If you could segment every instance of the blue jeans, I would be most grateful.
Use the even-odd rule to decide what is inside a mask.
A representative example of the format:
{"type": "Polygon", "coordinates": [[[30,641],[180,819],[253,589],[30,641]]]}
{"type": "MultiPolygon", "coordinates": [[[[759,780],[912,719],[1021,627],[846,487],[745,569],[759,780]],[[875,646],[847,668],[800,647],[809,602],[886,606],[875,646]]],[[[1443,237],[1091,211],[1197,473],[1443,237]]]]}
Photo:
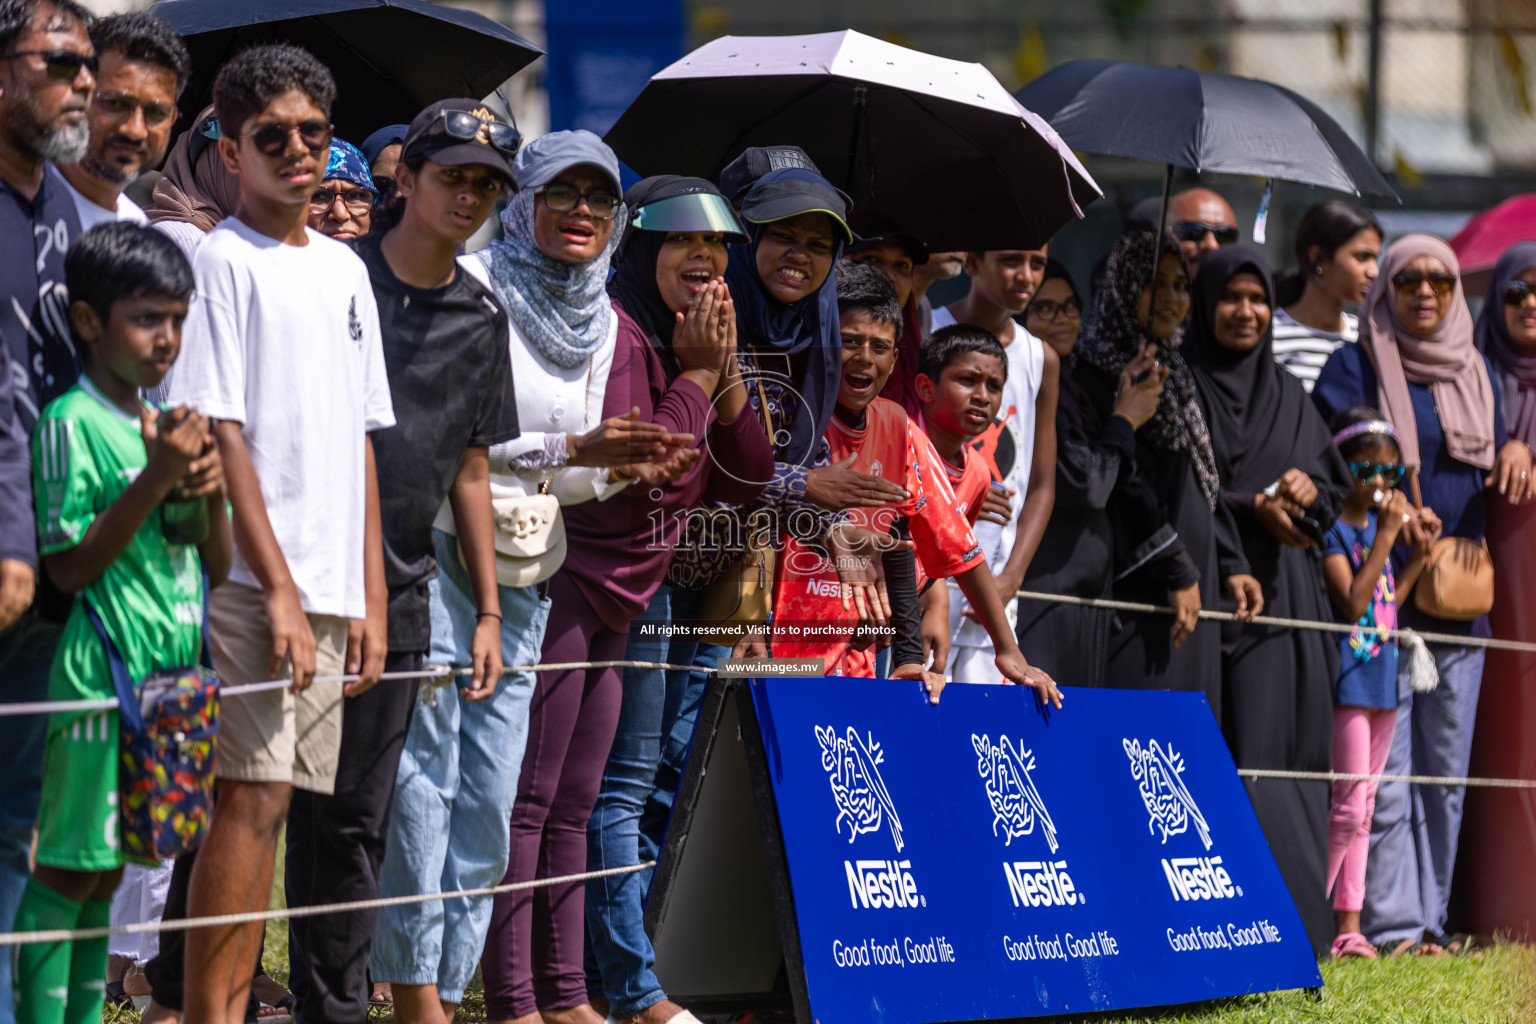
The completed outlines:
{"type": "MultiPolygon", "coordinates": [[[[1361,931],[1377,944],[1444,931],[1465,795],[1464,787],[1383,782],[1378,789],[1372,826],[1361,931]]],[[[1438,687],[1430,693],[1416,694],[1407,686],[1407,657],[1401,660],[1396,730],[1383,774],[1465,777],[1467,773],[1485,655],[1483,648],[1430,645],[1441,678],[1438,687]]]]}
{"type": "MultiPolygon", "coordinates": [[[[593,870],[637,864],[656,856],[687,753],[707,675],[702,672],[625,669],[623,681],[624,695],[617,732],[588,831],[588,867],[593,870]]],[[[654,952],[643,926],[643,907],[651,876],[645,872],[589,881],[586,896],[587,934],[613,1018],[632,1017],[667,997],[654,974],[654,952]]],[[[711,667],[731,649],[697,642],[687,637],[669,638],[663,628],[650,635],[641,630],[646,625],[661,627],[670,621],[689,623],[695,618],[702,593],[662,585],[643,614],[633,619],[625,659],[711,667]]]]}
{"type": "MultiPolygon", "coordinates": [[[[440,687],[424,680],[398,767],[380,895],[390,896],[487,887],[498,884],[507,868],[510,817],[527,737],[528,711],[535,684],[533,672],[505,675],[493,697],[469,703],[459,694],[462,678],[440,687]]],[[[459,1003],[482,953],[492,905],[491,897],[462,898],[382,909],[371,949],[370,966],[374,981],[437,986],[441,1000],[459,1003]]],[[[478,614],[466,572],[458,560],[454,538],[434,530],[439,576],[430,583],[432,637],[428,663],[467,667],[478,614]]],[[[549,599],[541,599],[538,587],[500,588],[503,660],[507,666],[538,663],[549,612],[549,599]]]]}
{"type": "MultiPolygon", "coordinates": [[[[0,931],[10,931],[30,873],[29,856],[40,804],[43,763],[49,717],[41,714],[0,718],[0,816],[0,931]]],[[[0,634],[0,703],[46,701],[52,662],[62,628],[44,621],[33,610],[0,634]]],[[[15,1024],[10,970],[14,948],[0,951],[0,1024],[15,1024]]]]}

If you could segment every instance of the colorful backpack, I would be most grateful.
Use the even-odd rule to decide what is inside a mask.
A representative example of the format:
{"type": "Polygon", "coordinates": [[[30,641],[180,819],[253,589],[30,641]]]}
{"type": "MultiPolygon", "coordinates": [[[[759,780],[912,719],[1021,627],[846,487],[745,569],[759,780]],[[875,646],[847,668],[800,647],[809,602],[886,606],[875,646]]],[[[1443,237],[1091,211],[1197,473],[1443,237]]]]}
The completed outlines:
{"type": "Polygon", "coordinates": [[[120,713],[119,808],[121,849],[128,860],[151,865],[189,852],[201,843],[211,820],[219,711],[219,679],[209,666],[207,611],[208,580],[204,575],[203,664],[156,670],[135,684],[95,609],[85,600],[85,611],[105,646],[120,713]]]}

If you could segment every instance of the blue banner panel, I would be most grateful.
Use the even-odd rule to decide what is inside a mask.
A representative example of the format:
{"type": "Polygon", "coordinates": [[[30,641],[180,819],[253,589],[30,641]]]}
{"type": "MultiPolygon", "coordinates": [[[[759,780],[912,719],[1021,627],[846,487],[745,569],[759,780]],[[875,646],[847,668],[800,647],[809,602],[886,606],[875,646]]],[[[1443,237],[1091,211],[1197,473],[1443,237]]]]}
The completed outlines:
{"type": "Polygon", "coordinates": [[[1067,688],[1065,706],[1045,719],[1024,687],[951,685],[937,707],[927,705],[917,683],[840,678],[754,681],[752,692],[779,814],[813,1016],[821,1022],[901,1024],[1085,1012],[1193,1001],[1261,991],[1320,986],[1321,979],[1304,930],[1210,710],[1199,694],[1067,688]]]}

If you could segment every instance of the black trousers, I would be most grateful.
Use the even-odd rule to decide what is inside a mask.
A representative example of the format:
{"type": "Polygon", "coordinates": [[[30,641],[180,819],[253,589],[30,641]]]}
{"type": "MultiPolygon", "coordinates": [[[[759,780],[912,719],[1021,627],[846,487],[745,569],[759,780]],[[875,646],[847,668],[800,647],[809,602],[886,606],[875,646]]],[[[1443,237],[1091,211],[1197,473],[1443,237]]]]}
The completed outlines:
{"type": "MultiPolygon", "coordinates": [[[[291,907],[377,898],[396,775],[420,680],[383,681],[367,692],[346,702],[334,792],[330,796],[295,790],[288,814],[285,877],[286,897],[291,907]]],[[[366,910],[295,919],[289,922],[290,989],[296,997],[297,1019],[307,1024],[364,1024],[368,1015],[368,956],[378,911],[366,910]]],[[[424,660],[422,652],[390,653],[385,671],[420,671],[424,660]]]]}
{"type": "MultiPolygon", "coordinates": [[[[289,907],[377,898],[395,777],[418,687],[419,680],[384,682],[345,703],[335,791],[329,797],[295,789],[288,814],[285,887],[289,907]]],[[[295,994],[299,1015],[305,1023],[363,1024],[368,1014],[367,958],[377,911],[360,911],[293,920],[289,928],[290,988],[295,994]]],[[[145,967],[156,1003],[180,1011],[184,1004],[184,956],[189,934],[196,941],[196,932],[163,932],[159,955],[145,967]]],[[[188,887],[196,852],[177,859],[167,898],[165,920],[185,919],[188,887]]],[[[417,671],[423,666],[422,653],[390,653],[385,671],[417,671]]]]}

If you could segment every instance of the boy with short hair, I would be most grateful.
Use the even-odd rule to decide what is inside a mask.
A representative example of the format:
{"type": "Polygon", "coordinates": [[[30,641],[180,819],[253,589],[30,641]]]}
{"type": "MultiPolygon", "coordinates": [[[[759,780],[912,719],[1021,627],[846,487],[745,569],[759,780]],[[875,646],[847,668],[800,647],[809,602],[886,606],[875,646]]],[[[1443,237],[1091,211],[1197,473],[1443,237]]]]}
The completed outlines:
{"type": "MultiPolygon", "coordinates": [[[[188,917],[255,911],[266,906],[277,841],[294,786],[328,796],[335,788],[342,744],[342,696],[361,694],[378,681],[385,657],[387,602],[374,457],[367,433],[394,425],[374,295],[365,265],[348,247],[307,228],[308,204],[327,164],[335,86],[328,69],[299,47],[271,45],[249,48],[226,63],[214,81],[214,103],[223,131],[218,154],[240,181],[240,208],[208,233],[195,258],[197,292],[187,323],[185,356],[172,381],[173,397],[194,403],[217,422],[214,430],[226,468],[237,546],[229,583],[215,595],[209,608],[215,666],[227,684],[249,683],[291,671],[293,686],[225,702],[220,736],[218,809],[190,877],[188,917]],[[343,688],[342,671],[362,676],[343,688]]],[[[185,1018],[193,1023],[242,1018],[263,930],[260,923],[203,929],[186,944],[185,1018]]],[[[372,708],[355,704],[347,713],[371,717],[372,708]]],[[[380,768],[392,787],[394,762],[380,768]]]]}
{"type": "MultiPolygon", "coordinates": [[[[217,453],[204,415],[185,406],[163,411],[140,402],[140,389],[157,385],[176,358],[193,282],[192,270],[176,246],[158,233],[130,223],[108,223],[77,238],[65,261],[73,333],[89,360],[76,386],[46,407],[34,433],[32,447],[40,550],[51,578],[62,591],[78,593],[53,664],[48,695],[55,701],[111,698],[115,695],[107,651],[86,609],[94,610],[135,681],[158,669],[198,663],[203,647],[204,571],[214,586],[228,573],[232,547],[217,453]],[[198,548],[168,538],[162,503],[176,500],[206,505],[208,533],[198,548]]],[[[111,710],[55,714],[50,721],[34,874],[17,913],[16,929],[23,931],[104,927],[125,860],[117,840],[119,713],[111,710]]],[[[38,1023],[100,1020],[108,942],[106,938],[18,946],[16,992],[20,1019],[38,1023]]]]}
{"type": "MultiPolygon", "coordinates": [[[[997,669],[1005,679],[1034,687],[1059,705],[1060,695],[1049,676],[1026,664],[1004,614],[982,552],[956,502],[933,446],[899,406],[878,396],[895,365],[902,319],[891,280],[877,268],[842,261],[835,267],[844,355],[835,414],[826,434],[835,461],[855,455],[854,469],[894,481],[909,493],[904,503],[847,512],[852,526],[881,537],[895,628],[892,679],[923,678],[934,702],[943,686],[943,676],[925,671],[917,625],[917,575],[911,554],[888,540],[907,531],[923,572],[934,579],[953,577],[976,606],[978,618],[994,639],[997,669]]],[[[822,657],[830,674],[873,677],[873,643],[855,637],[855,622],[843,607],[836,567],[793,536],[786,539],[774,607],[774,657],[822,657]]]]}

